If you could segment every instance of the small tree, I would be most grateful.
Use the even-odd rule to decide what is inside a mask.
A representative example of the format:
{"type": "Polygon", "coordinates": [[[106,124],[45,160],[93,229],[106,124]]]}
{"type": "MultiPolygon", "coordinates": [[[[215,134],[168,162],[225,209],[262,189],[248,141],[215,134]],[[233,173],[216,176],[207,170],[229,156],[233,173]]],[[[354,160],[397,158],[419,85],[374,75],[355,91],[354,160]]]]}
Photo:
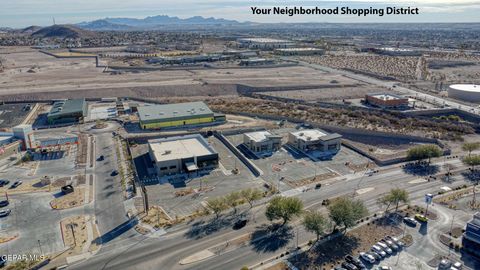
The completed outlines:
{"type": "Polygon", "coordinates": [[[480,155],[470,155],[462,159],[464,164],[469,165],[467,166],[472,166],[472,170],[475,170],[475,166],[476,166],[480,165],[480,155]]]}
{"type": "Polygon", "coordinates": [[[379,202],[382,204],[387,205],[387,207],[385,211],[385,213],[387,212],[389,207],[391,204],[395,204],[395,213],[396,211],[397,213],[400,202],[405,203],[409,202],[409,196],[407,191],[403,189],[397,188],[395,188],[390,190],[390,192],[386,194],[379,199],[379,202]]]}
{"type": "Polygon", "coordinates": [[[216,218],[219,218],[221,212],[227,209],[227,204],[225,203],[225,199],[221,197],[217,197],[219,198],[211,198],[206,201],[206,206],[209,210],[213,211],[216,216],[216,218]]]}
{"type": "Polygon", "coordinates": [[[237,207],[241,202],[241,197],[242,199],[240,192],[234,191],[226,195],[224,199],[226,204],[229,206],[234,208],[234,213],[238,212],[237,211],[237,207]]]}
{"type": "Polygon", "coordinates": [[[286,224],[289,221],[295,216],[297,216],[301,214],[303,210],[303,203],[300,199],[293,197],[287,197],[275,196],[269,203],[267,207],[265,215],[271,221],[278,219],[282,219],[283,221],[282,226],[286,224]]]}
{"type": "Polygon", "coordinates": [[[347,228],[351,227],[355,225],[356,221],[367,215],[368,211],[365,205],[361,201],[357,200],[353,200],[347,197],[341,197],[334,200],[328,207],[330,213],[330,217],[335,223],[334,229],[338,226],[344,226],[344,232],[346,232],[347,228]]]}
{"type": "Polygon", "coordinates": [[[431,158],[438,157],[442,155],[442,150],[436,145],[431,144],[427,144],[425,145],[420,145],[412,148],[408,150],[407,157],[411,160],[419,160],[428,159],[428,163],[430,163],[431,159],[431,158]]]}
{"type": "Polygon", "coordinates": [[[468,153],[469,158],[470,156],[472,151],[474,151],[480,149],[480,143],[478,142],[473,142],[471,143],[466,143],[462,145],[462,150],[467,151],[468,153]]]}
{"type": "Polygon", "coordinates": [[[307,212],[304,216],[304,218],[302,223],[306,230],[308,231],[316,234],[316,241],[318,241],[321,235],[323,235],[325,232],[329,227],[328,219],[325,216],[318,212],[314,211],[310,212],[307,212]]]}
{"type": "Polygon", "coordinates": [[[253,207],[253,203],[257,200],[261,199],[263,196],[262,190],[250,188],[248,189],[242,190],[241,193],[242,198],[246,200],[249,204],[251,209],[253,207]]]}

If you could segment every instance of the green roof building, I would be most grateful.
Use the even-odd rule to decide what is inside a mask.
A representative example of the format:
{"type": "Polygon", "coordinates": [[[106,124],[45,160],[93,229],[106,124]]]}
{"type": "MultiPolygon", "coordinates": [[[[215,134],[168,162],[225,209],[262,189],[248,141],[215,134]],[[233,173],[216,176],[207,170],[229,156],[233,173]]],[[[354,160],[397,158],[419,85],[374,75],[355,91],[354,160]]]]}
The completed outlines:
{"type": "Polygon", "coordinates": [[[141,129],[156,129],[177,127],[206,124],[216,122],[217,120],[224,121],[225,117],[222,115],[218,115],[213,113],[204,102],[190,102],[186,103],[144,106],[138,107],[138,111],[141,129]]]}
{"type": "Polygon", "coordinates": [[[71,100],[59,101],[55,102],[47,116],[48,122],[50,124],[56,124],[63,123],[76,122],[84,118],[87,114],[87,102],[83,99],[69,99],[71,100]]]}

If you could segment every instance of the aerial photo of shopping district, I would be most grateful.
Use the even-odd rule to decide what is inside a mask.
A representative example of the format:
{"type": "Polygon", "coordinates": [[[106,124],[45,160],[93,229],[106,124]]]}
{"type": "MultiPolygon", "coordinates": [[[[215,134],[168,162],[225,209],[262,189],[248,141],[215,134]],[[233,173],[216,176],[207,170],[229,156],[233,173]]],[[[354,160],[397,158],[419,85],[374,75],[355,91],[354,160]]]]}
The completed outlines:
{"type": "Polygon", "coordinates": [[[262,269],[267,270],[310,269],[335,270],[388,269],[480,269],[480,103],[480,24],[454,24],[260,24],[202,17],[184,18],[155,16],[144,19],[110,18],[79,23],[0,28],[0,267],[4,269],[262,269]]]}

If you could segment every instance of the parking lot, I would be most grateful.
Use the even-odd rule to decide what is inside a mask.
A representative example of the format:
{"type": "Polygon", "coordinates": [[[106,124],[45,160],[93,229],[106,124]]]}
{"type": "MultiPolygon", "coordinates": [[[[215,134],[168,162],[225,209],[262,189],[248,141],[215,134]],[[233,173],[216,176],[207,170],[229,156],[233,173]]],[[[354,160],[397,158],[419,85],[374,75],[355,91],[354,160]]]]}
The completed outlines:
{"type": "MultiPolygon", "coordinates": [[[[208,198],[223,196],[230,192],[250,188],[263,188],[264,181],[259,178],[255,178],[245,165],[232,153],[228,150],[224,144],[214,137],[208,137],[209,144],[219,153],[219,166],[214,170],[198,176],[190,177],[184,176],[185,180],[178,180],[169,182],[167,178],[154,178],[150,177],[151,181],[145,182],[150,205],[160,205],[171,217],[180,216],[187,216],[191,214],[196,210],[202,208],[202,202],[208,198]],[[234,168],[239,170],[238,174],[231,173],[234,168]],[[179,193],[187,193],[180,197],[179,193]]],[[[146,144],[142,145],[138,145],[132,148],[133,156],[136,162],[136,166],[140,179],[148,174],[147,164],[150,162],[148,157],[146,144]]]]}
{"type": "MultiPolygon", "coordinates": [[[[359,167],[363,168],[371,161],[367,158],[343,146],[338,153],[330,159],[318,161],[314,162],[309,158],[291,149],[287,146],[283,146],[280,150],[275,152],[271,156],[250,160],[261,169],[264,174],[262,178],[269,182],[279,186],[282,191],[303,185],[298,181],[317,176],[320,180],[321,176],[329,178],[354,173],[353,167],[359,167]]],[[[282,143],[286,143],[286,135],[294,129],[285,129],[269,130],[272,134],[284,136],[282,143]]],[[[227,136],[232,143],[238,146],[243,143],[243,134],[227,136]]]]}
{"type": "Polygon", "coordinates": [[[40,255],[39,244],[43,254],[59,251],[63,249],[64,247],[59,225],[58,225],[64,213],[57,211],[52,211],[49,203],[53,196],[48,193],[38,193],[36,194],[22,194],[10,196],[10,205],[4,208],[12,211],[9,216],[1,218],[0,227],[0,232],[2,236],[9,236],[18,235],[17,239],[0,245],[0,253],[3,254],[26,254],[31,253],[40,255]]]}

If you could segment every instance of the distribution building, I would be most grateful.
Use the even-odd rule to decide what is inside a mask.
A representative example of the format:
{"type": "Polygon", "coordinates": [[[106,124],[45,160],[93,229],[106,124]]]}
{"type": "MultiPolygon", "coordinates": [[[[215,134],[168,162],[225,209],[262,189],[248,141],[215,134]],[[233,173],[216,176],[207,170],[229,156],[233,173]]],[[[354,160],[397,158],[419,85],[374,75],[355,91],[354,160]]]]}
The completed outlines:
{"type": "Polygon", "coordinates": [[[87,102],[83,99],[72,99],[70,100],[64,100],[55,102],[47,116],[48,122],[49,124],[53,124],[73,122],[79,121],[83,119],[87,114],[87,102]]]}
{"type": "Polygon", "coordinates": [[[178,136],[167,138],[148,140],[149,151],[149,155],[153,163],[158,176],[171,175],[181,173],[196,173],[201,170],[212,169],[216,168],[218,165],[218,154],[208,143],[206,139],[199,134],[194,134],[192,135],[178,136]]]}
{"type": "Polygon", "coordinates": [[[244,145],[251,151],[255,153],[266,152],[272,152],[278,150],[281,146],[281,142],[282,136],[278,135],[273,135],[267,131],[259,131],[255,132],[245,133],[243,137],[244,145]]]}
{"type": "Polygon", "coordinates": [[[178,127],[194,125],[198,125],[225,121],[225,115],[213,113],[204,102],[191,102],[187,103],[144,106],[138,107],[138,111],[141,129],[156,129],[178,127]]]}
{"type": "Polygon", "coordinates": [[[342,135],[335,133],[330,134],[326,132],[316,129],[309,129],[307,130],[302,130],[289,133],[288,141],[289,145],[290,145],[301,151],[306,152],[313,152],[317,151],[322,152],[329,152],[334,153],[339,151],[341,146],[341,141],[342,135]]]}

